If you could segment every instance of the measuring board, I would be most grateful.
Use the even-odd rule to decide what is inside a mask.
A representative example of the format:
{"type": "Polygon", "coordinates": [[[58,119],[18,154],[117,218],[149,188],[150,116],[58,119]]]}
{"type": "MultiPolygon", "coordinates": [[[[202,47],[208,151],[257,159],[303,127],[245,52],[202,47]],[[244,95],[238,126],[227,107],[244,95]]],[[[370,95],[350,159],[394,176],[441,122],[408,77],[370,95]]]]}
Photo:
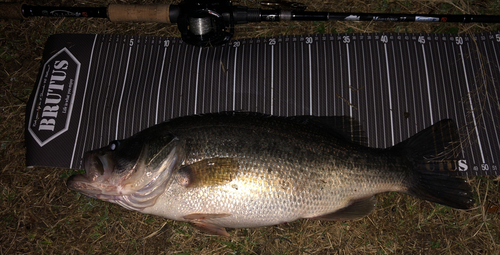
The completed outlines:
{"type": "Polygon", "coordinates": [[[116,35],[54,35],[47,41],[41,70],[27,109],[26,119],[27,165],[32,166],[48,166],[83,169],[83,152],[107,145],[111,141],[128,137],[150,126],[175,117],[221,111],[252,111],[284,116],[301,115],[334,116],[347,115],[359,120],[366,131],[369,146],[383,148],[392,146],[442,119],[453,118],[459,127],[461,138],[461,153],[456,172],[463,175],[499,175],[500,145],[500,85],[500,34],[492,33],[469,35],[443,34],[374,34],[370,33],[291,36],[238,40],[216,48],[198,48],[183,43],[179,38],[147,37],[116,35]]]}

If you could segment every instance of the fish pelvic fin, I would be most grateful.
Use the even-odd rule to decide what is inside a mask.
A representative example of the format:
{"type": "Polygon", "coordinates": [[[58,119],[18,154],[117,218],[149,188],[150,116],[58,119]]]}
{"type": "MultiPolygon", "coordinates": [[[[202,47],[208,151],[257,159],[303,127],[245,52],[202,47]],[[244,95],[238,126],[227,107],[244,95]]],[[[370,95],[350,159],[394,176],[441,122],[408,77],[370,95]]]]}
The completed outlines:
{"type": "Polygon", "coordinates": [[[460,146],[460,140],[457,128],[453,120],[447,119],[438,122],[404,141],[389,149],[395,154],[398,154],[406,158],[411,166],[412,170],[410,177],[406,182],[407,189],[406,193],[416,197],[422,199],[459,209],[470,209],[474,204],[474,200],[472,196],[471,188],[466,180],[456,175],[457,164],[460,146]]]}
{"type": "Polygon", "coordinates": [[[221,227],[213,224],[202,222],[191,222],[192,225],[199,230],[209,234],[222,236],[227,237],[231,236],[229,234],[224,227],[221,227]]]}
{"type": "Polygon", "coordinates": [[[372,212],[376,205],[376,200],[374,196],[366,198],[352,200],[347,206],[334,212],[323,215],[317,216],[310,219],[333,221],[345,221],[358,219],[364,217],[368,215],[372,212]]]}
{"type": "Polygon", "coordinates": [[[230,216],[230,214],[223,214],[225,213],[217,214],[192,213],[194,214],[185,215],[183,218],[189,221],[193,226],[199,230],[207,233],[210,234],[228,237],[230,236],[225,229],[226,228],[210,223],[203,221],[206,220],[221,218],[230,216]]]}

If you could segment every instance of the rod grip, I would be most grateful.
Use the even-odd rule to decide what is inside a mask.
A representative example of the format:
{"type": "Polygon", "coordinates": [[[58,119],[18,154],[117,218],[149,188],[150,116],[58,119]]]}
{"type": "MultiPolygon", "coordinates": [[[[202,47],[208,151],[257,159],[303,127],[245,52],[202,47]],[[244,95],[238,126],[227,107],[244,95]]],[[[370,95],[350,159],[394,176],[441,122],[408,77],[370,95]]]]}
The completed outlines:
{"type": "Polygon", "coordinates": [[[132,5],[110,4],[108,7],[108,17],[110,21],[117,22],[151,22],[166,23],[170,23],[169,12],[169,6],[171,6],[167,4],[145,5],[132,5]]]}
{"type": "Polygon", "coordinates": [[[0,19],[23,19],[25,18],[22,13],[22,3],[0,3],[0,19]]]}

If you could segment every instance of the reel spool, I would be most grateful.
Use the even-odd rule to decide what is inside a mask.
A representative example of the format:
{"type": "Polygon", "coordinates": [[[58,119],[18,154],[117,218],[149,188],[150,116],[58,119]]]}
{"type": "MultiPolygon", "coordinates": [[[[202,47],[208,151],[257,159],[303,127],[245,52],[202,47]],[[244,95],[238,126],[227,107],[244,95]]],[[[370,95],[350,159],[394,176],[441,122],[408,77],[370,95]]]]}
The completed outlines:
{"type": "Polygon", "coordinates": [[[198,46],[205,47],[215,46],[227,43],[230,40],[234,33],[234,24],[235,24],[232,7],[230,1],[223,1],[219,2],[203,0],[188,0],[178,5],[178,10],[170,10],[178,13],[177,19],[171,21],[178,24],[178,28],[181,33],[182,38],[186,43],[198,46]]]}

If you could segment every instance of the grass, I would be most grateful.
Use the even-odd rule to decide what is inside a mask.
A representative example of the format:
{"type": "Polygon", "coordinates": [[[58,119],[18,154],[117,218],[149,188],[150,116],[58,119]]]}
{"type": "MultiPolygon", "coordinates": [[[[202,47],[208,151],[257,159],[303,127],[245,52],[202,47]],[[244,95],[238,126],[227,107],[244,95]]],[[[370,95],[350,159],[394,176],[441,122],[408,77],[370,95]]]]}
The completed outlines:
{"type": "MultiPolygon", "coordinates": [[[[329,222],[302,220],[281,225],[254,229],[231,229],[229,238],[206,235],[186,224],[134,212],[69,191],[65,185],[66,178],[78,171],[65,169],[43,168],[26,169],[25,164],[24,132],[26,104],[38,74],[44,45],[49,36],[56,33],[86,33],[179,36],[175,26],[148,23],[140,24],[115,23],[97,19],[68,19],[32,18],[21,21],[0,19],[0,230],[0,254],[247,254],[500,254],[500,212],[487,212],[490,205],[500,205],[500,184],[498,178],[480,177],[471,179],[477,202],[476,207],[468,211],[455,210],[397,193],[381,194],[377,196],[378,206],[372,214],[360,220],[345,222],[329,222]]],[[[499,24],[446,24],[347,22],[289,22],[248,24],[237,27],[236,38],[318,33],[415,32],[456,33],[469,33],[497,31],[499,24]]],[[[472,1],[434,0],[430,1],[346,0],[307,0],[308,10],[320,10],[344,12],[387,12],[500,14],[499,0],[472,1]]],[[[49,5],[74,5],[105,6],[113,1],[97,0],[82,1],[72,0],[49,0],[42,3],[49,5]]],[[[152,3],[153,1],[122,0],[118,3],[152,3]]],[[[253,1],[242,1],[250,7],[257,7],[253,1]]],[[[32,0],[27,4],[41,4],[32,0]]]]}

